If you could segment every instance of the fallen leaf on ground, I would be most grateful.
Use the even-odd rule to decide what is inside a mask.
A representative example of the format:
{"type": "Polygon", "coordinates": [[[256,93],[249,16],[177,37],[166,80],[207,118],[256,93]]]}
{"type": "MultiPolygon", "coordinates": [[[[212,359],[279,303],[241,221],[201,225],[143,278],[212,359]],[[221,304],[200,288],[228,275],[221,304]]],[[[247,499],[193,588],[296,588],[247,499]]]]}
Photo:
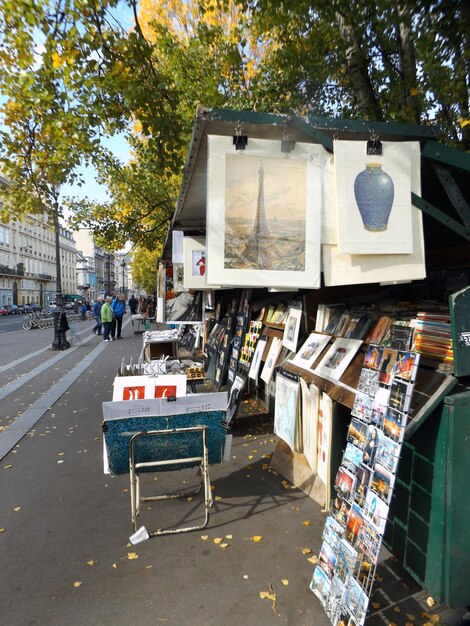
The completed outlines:
{"type": "Polygon", "coordinates": [[[223,538],[221,537],[216,537],[218,538],[214,538],[213,542],[217,545],[221,543],[223,540],[223,538]]]}
{"type": "Polygon", "coordinates": [[[375,580],[378,582],[382,582],[383,580],[383,579],[380,575],[376,574],[375,576],[375,580]]]}
{"type": "Polygon", "coordinates": [[[263,536],[255,536],[251,537],[251,539],[253,542],[260,542],[263,538],[263,536]]]}
{"type": "Polygon", "coordinates": [[[426,601],[427,605],[431,607],[435,605],[436,603],[434,599],[430,596],[426,599],[426,601]]]}
{"type": "Polygon", "coordinates": [[[7,529],[3,528],[0,528],[0,533],[6,532],[4,531],[7,529]]]}
{"type": "Polygon", "coordinates": [[[112,566],[112,567],[116,569],[118,567],[117,563],[113,563],[112,566]]]}
{"type": "Polygon", "coordinates": [[[91,561],[87,561],[87,565],[92,566],[97,562],[93,560],[89,560],[91,561]]]}
{"type": "Polygon", "coordinates": [[[416,619],[416,616],[412,614],[406,613],[406,618],[407,616],[408,620],[412,622],[413,621],[416,619]]]}
{"type": "MultiPolygon", "coordinates": [[[[192,501],[193,497],[189,496],[191,497],[187,497],[187,501],[190,502],[192,501]]],[[[217,500],[217,497],[216,498],[217,500]]]]}
{"type": "Polygon", "coordinates": [[[396,606],[393,608],[394,612],[399,613],[401,613],[401,610],[399,606],[396,606]]]}
{"type": "Polygon", "coordinates": [[[379,609],[381,606],[379,602],[373,602],[371,603],[373,608],[375,609],[379,609]]]}
{"type": "Polygon", "coordinates": [[[224,549],[228,547],[230,545],[227,543],[222,543],[218,546],[224,549]]]}
{"type": "Polygon", "coordinates": [[[270,594],[270,593],[266,591],[262,591],[258,593],[261,599],[268,599],[274,602],[277,600],[275,599],[277,599],[275,594],[270,594]]]}
{"type": "Polygon", "coordinates": [[[315,555],[313,556],[308,559],[307,559],[309,563],[316,564],[318,561],[318,557],[315,555]]]}
{"type": "Polygon", "coordinates": [[[82,585],[82,581],[75,581],[74,583],[74,587],[78,588],[79,587],[82,585]]]}
{"type": "Polygon", "coordinates": [[[16,507],[12,510],[14,510],[16,512],[20,511],[22,507],[20,506],[16,507]]]}
{"type": "Polygon", "coordinates": [[[287,586],[289,584],[289,580],[287,579],[281,579],[281,581],[283,584],[283,585],[287,586]]]}
{"type": "Polygon", "coordinates": [[[307,554],[311,554],[312,552],[313,551],[309,548],[305,548],[302,550],[302,554],[306,555],[307,554]]]}
{"type": "Polygon", "coordinates": [[[233,537],[233,535],[231,534],[227,535],[226,534],[225,538],[231,540],[233,537]]]}
{"type": "Polygon", "coordinates": [[[252,460],[254,458],[253,455],[249,455],[248,458],[250,460],[252,460]]]}
{"type": "Polygon", "coordinates": [[[243,577],[246,581],[249,577],[249,576],[245,574],[243,577]]]}
{"type": "Polygon", "coordinates": [[[128,552],[127,558],[130,560],[134,560],[138,558],[138,554],[134,552],[130,552],[129,554],[128,552]]]}
{"type": "Polygon", "coordinates": [[[310,526],[312,522],[309,520],[307,520],[303,522],[303,525],[306,526],[310,526]]]}
{"type": "Polygon", "coordinates": [[[147,564],[146,569],[152,569],[153,567],[153,565],[148,565],[147,564]]]}
{"type": "Polygon", "coordinates": [[[11,464],[9,465],[4,466],[4,469],[9,469],[13,467],[11,464]]]}
{"type": "Polygon", "coordinates": [[[208,539],[208,535],[203,535],[202,537],[201,535],[201,540],[206,541],[208,539]]]}

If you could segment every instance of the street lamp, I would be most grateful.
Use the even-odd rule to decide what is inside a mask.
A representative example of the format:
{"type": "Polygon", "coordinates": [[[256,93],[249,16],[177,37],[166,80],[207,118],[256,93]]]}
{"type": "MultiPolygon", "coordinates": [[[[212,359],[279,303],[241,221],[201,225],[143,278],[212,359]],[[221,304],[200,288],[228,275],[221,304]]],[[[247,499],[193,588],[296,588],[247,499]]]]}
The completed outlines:
{"type": "Polygon", "coordinates": [[[53,212],[53,221],[55,234],[56,278],[56,308],[53,313],[54,338],[52,344],[52,349],[57,350],[64,350],[69,348],[70,344],[66,338],[66,331],[67,327],[64,309],[64,300],[62,290],[60,255],[60,233],[59,216],[58,189],[55,189],[53,212]]]}
{"type": "Polygon", "coordinates": [[[126,293],[125,288],[125,272],[126,262],[124,258],[120,264],[122,268],[122,292],[125,296],[126,293]]]}

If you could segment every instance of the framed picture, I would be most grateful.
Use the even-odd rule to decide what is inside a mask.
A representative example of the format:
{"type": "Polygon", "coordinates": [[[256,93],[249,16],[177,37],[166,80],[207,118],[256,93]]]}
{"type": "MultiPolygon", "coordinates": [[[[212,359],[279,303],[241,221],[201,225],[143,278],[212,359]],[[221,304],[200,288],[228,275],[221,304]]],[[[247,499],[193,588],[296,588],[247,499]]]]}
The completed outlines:
{"type": "Polygon", "coordinates": [[[274,433],[287,443],[292,450],[294,450],[296,429],[297,415],[299,404],[299,383],[287,378],[279,373],[276,378],[276,396],[274,422],[274,433]]]}
{"type": "Polygon", "coordinates": [[[362,344],[362,340],[349,339],[343,338],[337,338],[327,352],[314,371],[317,375],[327,378],[338,380],[344,372],[351,361],[362,344]]]}
{"type": "Polygon", "coordinates": [[[287,320],[285,325],[282,343],[284,347],[293,352],[297,351],[297,346],[300,329],[302,314],[302,310],[297,308],[289,308],[287,320]]]}
{"type": "Polygon", "coordinates": [[[311,333],[292,360],[293,365],[309,370],[329,341],[331,337],[318,333],[311,333]]]}
{"type": "Polygon", "coordinates": [[[113,386],[113,401],[117,401],[140,400],[154,398],[154,388],[153,379],[149,376],[119,376],[114,379],[113,386]]]}
{"type": "Polygon", "coordinates": [[[207,250],[210,261],[207,271],[208,283],[239,287],[320,288],[320,263],[321,229],[316,226],[321,223],[323,148],[319,145],[296,142],[293,150],[289,153],[281,154],[279,141],[250,139],[244,151],[234,151],[232,137],[213,136],[208,137],[207,250]]]}
{"type": "Polygon", "coordinates": [[[205,238],[201,237],[184,237],[183,243],[184,249],[184,285],[185,289],[203,289],[207,286],[206,269],[206,251],[205,238]]]}

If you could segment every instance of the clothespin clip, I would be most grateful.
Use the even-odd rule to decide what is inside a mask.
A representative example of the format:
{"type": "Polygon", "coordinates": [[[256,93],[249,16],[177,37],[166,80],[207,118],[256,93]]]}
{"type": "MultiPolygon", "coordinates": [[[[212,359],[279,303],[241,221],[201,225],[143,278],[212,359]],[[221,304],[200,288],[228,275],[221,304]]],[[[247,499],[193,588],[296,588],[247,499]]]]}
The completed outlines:
{"type": "Polygon", "coordinates": [[[370,139],[367,142],[367,147],[366,154],[369,155],[378,155],[378,156],[382,155],[382,144],[379,140],[378,136],[372,130],[370,139]]]}

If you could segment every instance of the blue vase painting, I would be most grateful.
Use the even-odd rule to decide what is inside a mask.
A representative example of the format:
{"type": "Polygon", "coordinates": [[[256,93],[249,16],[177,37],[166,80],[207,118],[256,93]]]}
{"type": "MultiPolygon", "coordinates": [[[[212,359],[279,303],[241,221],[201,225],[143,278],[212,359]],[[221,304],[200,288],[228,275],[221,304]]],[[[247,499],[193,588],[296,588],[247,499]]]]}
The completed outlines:
{"type": "Polygon", "coordinates": [[[354,183],[354,192],[356,201],[363,223],[365,230],[373,232],[381,232],[387,229],[394,198],[394,186],[392,178],[382,170],[382,165],[378,163],[368,163],[365,170],[361,171],[356,177],[354,183]]]}

